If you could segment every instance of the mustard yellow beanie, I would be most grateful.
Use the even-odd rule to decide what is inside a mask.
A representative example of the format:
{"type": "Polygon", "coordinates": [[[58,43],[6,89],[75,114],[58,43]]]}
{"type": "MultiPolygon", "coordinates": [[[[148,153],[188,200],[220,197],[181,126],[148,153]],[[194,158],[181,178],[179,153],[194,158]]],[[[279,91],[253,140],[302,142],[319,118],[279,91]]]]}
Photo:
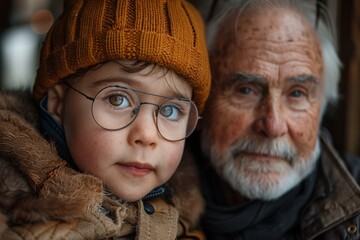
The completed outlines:
{"type": "Polygon", "coordinates": [[[57,84],[64,78],[74,74],[77,70],[89,67],[102,62],[114,60],[138,60],[155,63],[170,69],[186,78],[192,86],[194,95],[194,101],[201,112],[210,90],[210,71],[205,40],[205,31],[202,19],[196,8],[184,0],[65,0],[63,13],[55,22],[48,34],[42,46],[39,66],[33,90],[34,99],[38,101],[46,94],[47,90],[57,84]]]}

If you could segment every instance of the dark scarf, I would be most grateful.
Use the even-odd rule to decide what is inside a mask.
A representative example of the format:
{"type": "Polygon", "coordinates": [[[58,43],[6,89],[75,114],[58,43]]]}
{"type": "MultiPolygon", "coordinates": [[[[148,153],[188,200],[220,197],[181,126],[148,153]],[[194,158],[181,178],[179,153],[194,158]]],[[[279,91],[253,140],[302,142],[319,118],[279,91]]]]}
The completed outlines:
{"type": "Polygon", "coordinates": [[[47,109],[47,95],[39,102],[40,112],[40,131],[45,138],[50,141],[54,142],[58,152],[59,156],[63,159],[67,161],[71,168],[78,170],[78,168],[72,158],[68,148],[63,127],[59,124],[54,119],[50,114],[47,109]]]}
{"type": "Polygon", "coordinates": [[[223,188],[216,173],[205,159],[200,152],[200,148],[195,148],[199,142],[199,137],[197,134],[187,143],[193,151],[198,162],[199,169],[201,169],[202,188],[203,194],[206,200],[206,209],[202,221],[202,226],[209,240],[241,240],[257,240],[278,240],[288,232],[295,226],[302,209],[310,199],[316,183],[318,167],[298,185],[276,200],[270,201],[264,201],[256,200],[235,206],[231,207],[226,206],[223,192],[223,188]]]}
{"type": "MultiPolygon", "coordinates": [[[[278,199],[271,201],[264,201],[256,200],[252,201],[232,207],[225,207],[214,203],[211,196],[205,195],[207,199],[207,205],[205,214],[203,220],[203,227],[208,236],[208,239],[217,239],[215,240],[229,239],[233,240],[238,239],[244,240],[253,239],[251,240],[260,239],[275,240],[279,239],[294,226],[302,209],[310,198],[314,188],[316,180],[316,169],[297,186],[278,199]]],[[[210,186],[205,183],[204,189],[207,189],[215,186],[210,186]]],[[[215,194],[221,194],[221,190],[213,189],[218,192],[215,194]]]]}

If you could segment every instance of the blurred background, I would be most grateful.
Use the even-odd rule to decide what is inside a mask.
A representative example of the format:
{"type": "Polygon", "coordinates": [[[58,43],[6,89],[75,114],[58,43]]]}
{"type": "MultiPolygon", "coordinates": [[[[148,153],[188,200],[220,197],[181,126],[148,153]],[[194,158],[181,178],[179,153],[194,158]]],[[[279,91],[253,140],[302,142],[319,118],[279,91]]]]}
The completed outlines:
{"type": "MultiPolygon", "coordinates": [[[[62,0],[0,0],[0,88],[5,89],[30,88],[33,84],[38,63],[39,51],[42,41],[53,22],[60,14],[62,10],[62,0]]],[[[320,0],[329,7],[330,11],[336,22],[338,32],[339,48],[339,55],[343,65],[341,76],[340,89],[341,98],[337,106],[331,107],[325,116],[324,124],[332,134],[336,148],[341,152],[347,152],[353,154],[360,155],[360,0],[320,0]]],[[[199,8],[205,19],[214,6],[219,6],[228,0],[189,0],[199,8]]]]}
{"type": "Polygon", "coordinates": [[[2,88],[24,88],[32,86],[34,80],[38,62],[39,50],[42,40],[52,24],[54,20],[60,13],[62,9],[62,0],[0,0],[0,82],[2,88]]]}

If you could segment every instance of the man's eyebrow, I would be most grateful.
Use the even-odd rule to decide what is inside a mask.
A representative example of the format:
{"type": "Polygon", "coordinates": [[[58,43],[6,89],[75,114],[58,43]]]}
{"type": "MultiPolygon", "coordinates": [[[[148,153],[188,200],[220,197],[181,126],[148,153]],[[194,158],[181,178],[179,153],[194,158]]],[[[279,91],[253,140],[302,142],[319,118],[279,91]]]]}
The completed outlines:
{"type": "Polygon", "coordinates": [[[239,80],[247,82],[254,82],[265,83],[266,81],[266,79],[264,77],[257,75],[250,74],[241,72],[237,72],[232,74],[232,79],[236,81],[237,80],[239,80]]]}
{"type": "MultiPolygon", "coordinates": [[[[236,72],[238,73],[234,73],[232,77],[232,81],[236,81],[240,80],[246,82],[256,82],[256,83],[261,85],[266,83],[266,78],[262,76],[251,74],[240,72],[236,72]]],[[[312,75],[308,74],[301,74],[303,75],[292,76],[287,79],[288,80],[289,80],[301,83],[304,82],[308,82],[312,83],[316,85],[319,83],[319,79],[316,77],[312,75]]]]}
{"type": "Polygon", "coordinates": [[[318,85],[319,81],[320,80],[316,77],[312,75],[304,74],[303,75],[293,76],[288,78],[287,80],[294,81],[300,83],[304,83],[308,82],[314,84],[314,85],[318,85]]]}
{"type": "Polygon", "coordinates": [[[250,74],[242,72],[237,72],[232,74],[230,80],[227,85],[228,85],[228,87],[236,85],[238,83],[244,83],[255,84],[261,87],[266,88],[268,84],[268,82],[265,77],[253,74],[250,74]]]}

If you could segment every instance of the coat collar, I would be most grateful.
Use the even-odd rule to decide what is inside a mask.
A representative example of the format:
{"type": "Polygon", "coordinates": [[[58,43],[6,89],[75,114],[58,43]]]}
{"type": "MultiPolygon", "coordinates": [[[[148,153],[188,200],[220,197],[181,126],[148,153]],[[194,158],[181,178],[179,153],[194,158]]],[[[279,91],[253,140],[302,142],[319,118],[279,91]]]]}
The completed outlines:
{"type": "Polygon", "coordinates": [[[300,225],[301,239],[313,239],[320,235],[334,226],[343,221],[352,217],[360,212],[360,188],[346,167],[344,162],[323,134],[320,137],[322,145],[321,164],[322,176],[319,177],[314,198],[305,210],[300,225]]]}
{"type": "MultiPolygon", "coordinates": [[[[32,100],[30,92],[19,92],[3,93],[0,93],[0,121],[2,125],[0,143],[3,147],[0,150],[0,156],[8,159],[17,166],[31,186],[31,191],[41,198],[57,199],[59,203],[65,206],[71,206],[76,205],[76,211],[69,211],[70,217],[74,215],[78,215],[96,206],[101,205],[105,196],[102,181],[96,177],[78,172],[68,166],[66,161],[60,158],[54,144],[48,143],[37,130],[38,126],[39,116],[38,109],[32,100]]],[[[184,221],[191,226],[197,223],[203,208],[203,201],[197,183],[197,173],[194,164],[190,161],[183,160],[170,182],[173,192],[172,197],[165,202],[175,207],[184,221]]]]}

